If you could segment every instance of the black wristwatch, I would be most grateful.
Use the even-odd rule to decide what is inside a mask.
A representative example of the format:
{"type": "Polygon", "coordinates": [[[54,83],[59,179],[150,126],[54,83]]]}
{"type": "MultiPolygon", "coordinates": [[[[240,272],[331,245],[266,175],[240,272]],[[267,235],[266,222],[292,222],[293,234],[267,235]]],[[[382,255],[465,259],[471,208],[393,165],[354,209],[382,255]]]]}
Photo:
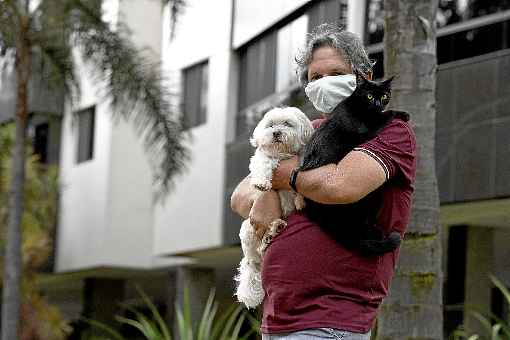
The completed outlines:
{"type": "Polygon", "coordinates": [[[297,176],[299,172],[299,170],[300,169],[297,168],[293,169],[290,175],[289,182],[290,187],[296,192],[297,192],[296,184],[297,176]]]}

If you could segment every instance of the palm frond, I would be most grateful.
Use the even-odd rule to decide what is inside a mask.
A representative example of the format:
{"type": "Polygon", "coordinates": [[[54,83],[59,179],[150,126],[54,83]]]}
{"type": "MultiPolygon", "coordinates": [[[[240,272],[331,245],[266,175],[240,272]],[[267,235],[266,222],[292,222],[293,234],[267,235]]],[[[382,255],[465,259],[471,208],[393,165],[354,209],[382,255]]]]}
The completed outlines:
{"type": "Polygon", "coordinates": [[[19,21],[19,15],[16,14],[16,7],[8,1],[0,1],[0,55],[1,57],[5,56],[7,50],[16,46],[16,39],[19,33],[20,22],[19,21]]]}
{"type": "Polygon", "coordinates": [[[36,74],[41,77],[45,83],[54,89],[59,90],[63,89],[65,95],[73,101],[79,100],[80,94],[80,89],[78,81],[74,71],[74,65],[72,51],[73,46],[69,42],[69,38],[71,31],[68,24],[69,22],[70,12],[66,5],[65,0],[41,0],[32,14],[32,22],[31,39],[35,54],[39,63],[39,67],[36,74]]]}
{"type": "Polygon", "coordinates": [[[175,37],[178,20],[182,15],[186,6],[186,4],[185,0],[163,0],[163,3],[166,5],[170,3],[170,40],[171,40],[175,37]]]}
{"type": "Polygon", "coordinates": [[[161,199],[168,193],[172,186],[174,176],[182,172],[189,155],[183,141],[184,136],[180,122],[170,101],[171,94],[162,75],[159,62],[155,62],[153,57],[136,48],[128,38],[129,31],[124,25],[119,24],[116,31],[112,31],[107,23],[103,22],[99,11],[80,0],[69,0],[73,5],[76,22],[73,26],[75,42],[82,47],[83,58],[95,66],[97,81],[104,86],[102,95],[109,99],[115,114],[133,122],[140,134],[144,137],[145,147],[155,168],[154,181],[158,189],[156,198],[161,199]]]}

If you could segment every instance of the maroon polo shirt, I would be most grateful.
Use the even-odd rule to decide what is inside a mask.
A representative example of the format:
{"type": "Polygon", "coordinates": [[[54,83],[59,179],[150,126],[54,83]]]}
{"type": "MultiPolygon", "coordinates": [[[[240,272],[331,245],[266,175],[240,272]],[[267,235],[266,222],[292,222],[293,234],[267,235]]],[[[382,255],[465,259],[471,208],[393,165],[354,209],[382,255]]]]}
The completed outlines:
{"type": "MultiPolygon", "coordinates": [[[[273,240],[264,257],[262,269],[262,283],[266,294],[263,304],[263,317],[261,329],[263,333],[291,332],[309,328],[328,327],[359,333],[366,333],[371,329],[379,306],[387,294],[399,253],[398,249],[380,256],[364,257],[345,248],[322,231],[318,225],[308,219],[304,213],[297,212],[288,217],[288,226],[273,240]]],[[[382,165],[388,179],[378,190],[382,190],[383,202],[378,219],[378,224],[383,227],[385,232],[397,231],[404,235],[409,219],[416,166],[416,145],[414,133],[408,122],[395,118],[372,139],[356,148],[372,157],[382,165]]],[[[315,120],[314,127],[320,125],[321,121],[315,120]]],[[[338,227],[342,227],[342,220],[340,215],[338,227]]]]}

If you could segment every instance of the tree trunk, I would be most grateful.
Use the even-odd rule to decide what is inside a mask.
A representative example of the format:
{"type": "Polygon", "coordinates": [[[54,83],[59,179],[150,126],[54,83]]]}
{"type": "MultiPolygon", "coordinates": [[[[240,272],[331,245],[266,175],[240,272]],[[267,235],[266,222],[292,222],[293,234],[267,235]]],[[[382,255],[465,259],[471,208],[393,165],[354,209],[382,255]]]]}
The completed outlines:
{"type": "Polygon", "coordinates": [[[28,115],[28,81],[31,69],[31,53],[28,41],[23,38],[28,27],[28,19],[20,29],[20,37],[16,52],[17,96],[15,122],[16,127],[15,142],[12,153],[12,168],[10,188],[5,260],[2,308],[2,340],[9,340],[18,339],[21,298],[21,279],[22,267],[21,244],[22,235],[21,224],[23,212],[26,150],[25,145],[28,115]]]}
{"type": "Polygon", "coordinates": [[[378,321],[377,339],[443,339],[441,247],[439,228],[439,201],[435,167],[435,100],[436,78],[436,37],[435,18],[438,4],[438,0],[384,0],[385,20],[384,54],[386,76],[397,75],[392,88],[392,108],[408,111],[411,115],[417,141],[417,174],[411,219],[401,252],[397,270],[392,285],[390,294],[381,308],[378,321]]]}

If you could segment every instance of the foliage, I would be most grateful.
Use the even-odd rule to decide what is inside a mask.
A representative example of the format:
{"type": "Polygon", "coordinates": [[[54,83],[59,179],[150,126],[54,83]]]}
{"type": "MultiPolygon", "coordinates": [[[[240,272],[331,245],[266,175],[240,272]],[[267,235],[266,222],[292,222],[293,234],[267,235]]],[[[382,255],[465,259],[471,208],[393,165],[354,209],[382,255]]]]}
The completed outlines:
{"type": "MultiPolygon", "coordinates": [[[[38,162],[38,156],[32,154],[31,150],[28,146],[26,165],[25,206],[22,221],[22,253],[23,269],[21,319],[21,339],[41,339],[55,340],[64,339],[71,329],[64,319],[58,309],[48,303],[41,295],[38,289],[36,275],[47,263],[52,251],[52,236],[57,217],[57,198],[58,194],[57,177],[57,170],[55,166],[46,166],[38,162]]],[[[7,199],[8,195],[7,184],[10,178],[10,155],[13,144],[13,138],[14,130],[12,124],[0,126],[0,245],[2,256],[0,256],[1,268],[0,276],[3,276],[3,260],[5,232],[7,219],[7,199]]]]}
{"type": "MultiPolygon", "coordinates": [[[[189,292],[185,290],[182,308],[176,302],[175,307],[177,318],[177,335],[180,340],[224,340],[247,339],[252,333],[259,331],[253,327],[249,332],[240,336],[241,328],[248,314],[239,304],[233,304],[223,313],[217,317],[218,303],[215,299],[215,292],[212,290],[207,300],[200,320],[197,325],[196,320],[192,320],[191,315],[191,307],[189,299],[189,292]]],[[[151,313],[150,317],[144,315],[141,311],[134,307],[123,304],[124,308],[134,314],[135,318],[128,318],[117,315],[115,318],[119,323],[131,326],[135,328],[148,340],[172,340],[172,331],[167,325],[155,306],[148,297],[141,289],[137,287],[138,292],[144,303],[149,309],[151,313]]],[[[121,340],[125,340],[121,333],[109,326],[97,321],[89,319],[83,319],[89,324],[104,334],[105,338],[91,337],[87,337],[82,340],[98,340],[102,339],[121,340]]]]}
{"type": "MultiPolygon", "coordinates": [[[[506,340],[510,339],[510,320],[503,320],[491,313],[492,314],[485,315],[471,307],[467,312],[479,321],[486,331],[486,335],[470,334],[462,325],[454,332],[450,338],[454,340],[506,340]]],[[[493,283],[503,295],[508,306],[510,306],[510,292],[500,280],[491,275],[490,278],[493,283]]]]}
{"type": "MultiPolygon", "coordinates": [[[[34,9],[23,9],[18,0],[0,0],[0,55],[12,55],[6,51],[16,51],[19,47],[19,40],[29,45],[34,61],[32,72],[41,76],[53,88],[58,90],[62,89],[72,102],[76,102],[80,97],[79,77],[76,73],[74,51],[79,51],[85,63],[90,66],[98,89],[98,95],[110,104],[114,117],[130,121],[143,139],[146,150],[153,166],[154,182],[158,190],[156,198],[163,198],[172,187],[174,176],[184,170],[186,162],[189,158],[188,150],[184,145],[185,135],[182,129],[176,106],[172,105],[172,95],[156,57],[146,49],[138,49],[130,39],[131,32],[126,25],[120,22],[113,26],[104,19],[100,0],[40,0],[34,9]],[[17,28],[27,25],[28,29],[22,32],[17,28]]],[[[162,0],[163,5],[169,2],[174,19],[183,10],[184,0],[162,0]]]]}

